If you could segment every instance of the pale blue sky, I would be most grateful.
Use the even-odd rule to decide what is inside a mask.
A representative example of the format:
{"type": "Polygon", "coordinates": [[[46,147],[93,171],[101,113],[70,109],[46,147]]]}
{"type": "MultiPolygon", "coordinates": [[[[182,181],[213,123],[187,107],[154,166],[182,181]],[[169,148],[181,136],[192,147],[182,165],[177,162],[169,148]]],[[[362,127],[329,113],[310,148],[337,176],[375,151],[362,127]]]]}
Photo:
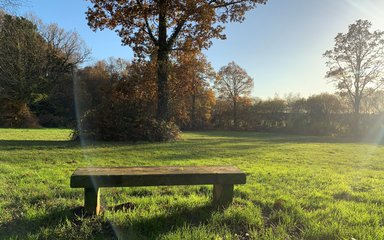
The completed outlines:
{"type": "MultiPolygon", "coordinates": [[[[253,96],[264,98],[272,97],[276,94],[283,96],[289,93],[298,93],[304,97],[323,92],[333,92],[334,88],[324,77],[326,70],[325,63],[322,54],[333,46],[333,40],[337,33],[347,31],[348,25],[359,19],[366,19],[372,21],[374,30],[379,29],[384,30],[384,0],[269,0],[266,5],[261,5],[256,9],[248,13],[246,19],[243,23],[229,23],[226,30],[227,40],[215,40],[213,46],[204,52],[216,70],[234,60],[254,78],[254,85],[253,96]]],[[[93,61],[107,58],[111,56],[131,59],[133,55],[128,46],[121,46],[120,39],[116,33],[108,30],[92,32],[87,25],[85,13],[88,2],[81,0],[29,0],[28,5],[19,10],[20,16],[29,11],[47,23],[55,22],[67,30],[76,30],[92,50],[93,61]]]]}

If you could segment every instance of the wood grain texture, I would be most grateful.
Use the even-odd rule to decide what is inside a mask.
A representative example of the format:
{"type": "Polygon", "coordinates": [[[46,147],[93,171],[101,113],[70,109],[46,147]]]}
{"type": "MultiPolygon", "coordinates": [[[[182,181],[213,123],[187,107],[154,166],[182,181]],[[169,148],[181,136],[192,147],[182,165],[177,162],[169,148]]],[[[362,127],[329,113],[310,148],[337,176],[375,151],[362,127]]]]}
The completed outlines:
{"type": "Polygon", "coordinates": [[[162,166],[160,167],[96,167],[78,168],[71,177],[70,187],[75,188],[84,188],[113,187],[140,186],[159,186],[182,185],[229,184],[246,184],[246,174],[236,167],[232,166],[162,166]]]}

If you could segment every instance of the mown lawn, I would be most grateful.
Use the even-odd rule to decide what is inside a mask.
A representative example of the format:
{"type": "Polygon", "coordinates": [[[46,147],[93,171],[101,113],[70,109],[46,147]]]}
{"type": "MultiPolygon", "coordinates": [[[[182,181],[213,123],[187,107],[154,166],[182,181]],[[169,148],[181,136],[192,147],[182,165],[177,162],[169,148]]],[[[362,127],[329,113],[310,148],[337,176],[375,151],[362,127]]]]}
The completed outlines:
{"type": "Polygon", "coordinates": [[[160,144],[144,143],[78,143],[69,141],[70,130],[22,130],[0,129],[0,239],[218,239],[384,239],[384,146],[370,143],[358,143],[341,139],[238,132],[210,132],[184,133],[182,141],[160,144]],[[235,187],[234,203],[228,209],[215,209],[211,204],[212,186],[124,188],[101,189],[101,199],[104,209],[102,215],[94,218],[82,217],[83,189],[71,189],[68,182],[72,173],[79,166],[134,166],[138,165],[235,165],[247,173],[247,184],[235,187]]]}

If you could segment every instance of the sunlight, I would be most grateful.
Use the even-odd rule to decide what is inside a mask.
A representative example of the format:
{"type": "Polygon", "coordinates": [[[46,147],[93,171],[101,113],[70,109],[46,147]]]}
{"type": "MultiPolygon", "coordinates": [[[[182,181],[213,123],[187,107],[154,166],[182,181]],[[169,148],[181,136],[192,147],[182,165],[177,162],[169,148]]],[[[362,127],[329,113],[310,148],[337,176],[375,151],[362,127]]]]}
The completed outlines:
{"type": "Polygon", "coordinates": [[[359,18],[365,18],[370,21],[371,21],[373,25],[377,28],[384,28],[384,1],[378,1],[368,0],[364,1],[356,0],[345,0],[346,4],[350,5],[351,9],[358,10],[356,11],[362,13],[366,16],[361,16],[361,14],[359,14],[359,18]]]}
{"type": "Polygon", "coordinates": [[[366,142],[370,142],[374,143],[378,145],[382,143],[383,143],[384,137],[384,114],[381,114],[377,119],[372,125],[369,130],[364,137],[363,141],[366,142]]]}
{"type": "Polygon", "coordinates": [[[245,0],[196,1],[96,0],[75,1],[0,0],[0,173],[0,239],[212,239],[384,239],[384,0],[301,1],[245,0]],[[4,11],[3,3],[23,3],[21,10],[4,11]],[[32,4],[30,13],[24,3],[28,1],[32,4]]]}
{"type": "MultiPolygon", "coordinates": [[[[79,90],[79,78],[77,73],[76,70],[73,70],[72,73],[73,88],[74,94],[74,102],[75,106],[76,120],[77,129],[80,133],[82,131],[81,121],[82,111],[82,107],[80,103],[80,98],[79,94],[82,92],[80,88],[79,90]]],[[[81,136],[80,134],[78,136],[82,147],[85,146],[85,141],[81,136]]]]}
{"type": "MultiPolygon", "coordinates": [[[[80,143],[82,150],[86,145],[86,139],[84,139],[80,133],[82,130],[81,118],[82,114],[83,106],[81,106],[81,101],[80,103],[81,96],[78,95],[82,92],[79,88],[79,77],[76,71],[72,71],[72,77],[74,89],[73,88],[74,94],[74,98],[76,115],[76,119],[77,129],[79,132],[77,137],[79,138],[80,143]]],[[[108,226],[106,227],[110,227],[114,234],[117,238],[120,238],[122,234],[121,234],[116,226],[113,222],[109,221],[107,222],[108,226]]],[[[85,151],[82,151],[82,153],[84,160],[89,160],[88,156],[85,151]]],[[[96,184],[95,179],[92,178],[93,185],[94,185],[96,189],[96,184]]],[[[88,166],[92,166],[91,162],[89,161],[88,162],[88,166]]]]}

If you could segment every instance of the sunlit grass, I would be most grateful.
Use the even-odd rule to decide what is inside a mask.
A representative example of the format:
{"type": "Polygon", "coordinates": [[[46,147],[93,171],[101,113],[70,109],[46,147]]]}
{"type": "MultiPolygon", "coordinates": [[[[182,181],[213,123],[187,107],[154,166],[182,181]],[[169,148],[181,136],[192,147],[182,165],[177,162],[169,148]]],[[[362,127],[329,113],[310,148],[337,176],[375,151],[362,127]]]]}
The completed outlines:
{"type": "Polygon", "coordinates": [[[79,143],[69,141],[70,130],[23,130],[1,129],[0,134],[0,239],[102,239],[119,237],[123,239],[349,239],[384,239],[384,148],[380,145],[361,143],[334,138],[310,137],[239,132],[214,132],[184,133],[181,141],[170,143],[87,143],[82,148],[79,143]],[[103,214],[96,218],[77,217],[78,208],[83,205],[83,190],[69,188],[70,175],[79,166],[134,166],[138,165],[235,165],[247,173],[247,185],[236,186],[234,202],[227,210],[217,210],[210,205],[212,186],[124,188],[101,189],[101,198],[104,209],[103,214]]]}
{"type": "Polygon", "coordinates": [[[1,129],[0,132],[0,140],[16,140],[31,141],[35,140],[54,141],[58,141],[62,140],[65,141],[69,140],[70,137],[72,133],[72,130],[66,129],[1,129]]]}

